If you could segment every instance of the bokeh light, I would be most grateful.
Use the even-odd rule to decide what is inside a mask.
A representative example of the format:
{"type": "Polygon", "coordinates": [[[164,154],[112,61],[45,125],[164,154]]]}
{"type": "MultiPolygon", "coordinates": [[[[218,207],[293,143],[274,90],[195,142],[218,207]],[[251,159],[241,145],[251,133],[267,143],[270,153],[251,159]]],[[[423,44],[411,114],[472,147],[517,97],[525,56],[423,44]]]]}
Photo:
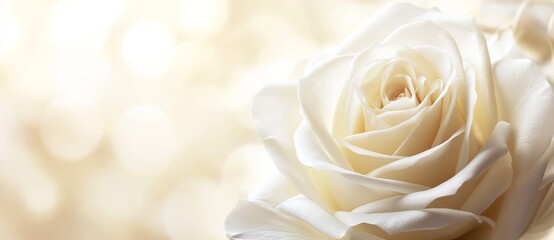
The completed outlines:
{"type": "Polygon", "coordinates": [[[21,191],[22,197],[25,204],[31,213],[40,216],[48,214],[52,212],[57,205],[59,200],[59,191],[56,185],[52,181],[52,180],[46,177],[40,177],[42,178],[33,179],[29,181],[22,186],[21,191]]]}
{"type": "Polygon", "coordinates": [[[100,222],[108,220],[107,224],[113,224],[128,221],[140,213],[141,207],[145,199],[144,192],[145,185],[136,179],[130,176],[118,173],[111,169],[107,169],[104,173],[96,175],[88,179],[84,184],[86,190],[83,192],[83,200],[82,210],[86,215],[91,217],[93,221],[100,222]]]}
{"type": "Polygon", "coordinates": [[[222,230],[226,214],[235,203],[235,199],[233,198],[216,185],[207,181],[196,181],[189,182],[175,189],[165,202],[163,216],[165,228],[172,240],[190,239],[224,239],[225,234],[222,230]]]}
{"type": "Polygon", "coordinates": [[[83,51],[98,51],[105,43],[110,25],[121,17],[125,10],[125,0],[63,0],[58,3],[54,10],[50,24],[49,35],[54,44],[59,48],[73,51],[78,50],[83,51]]]}
{"type": "Polygon", "coordinates": [[[109,84],[112,79],[111,67],[109,63],[104,57],[94,54],[94,55],[65,53],[60,55],[54,60],[52,68],[54,84],[58,94],[66,96],[71,95],[92,100],[100,100],[103,95],[106,95],[109,84]]]}
{"type": "Polygon", "coordinates": [[[165,72],[170,66],[173,60],[175,52],[175,42],[174,37],[166,25],[160,22],[154,21],[146,21],[137,23],[129,28],[125,34],[122,44],[122,54],[125,62],[134,73],[141,77],[148,78],[158,76],[165,72]]]}
{"type": "Polygon", "coordinates": [[[83,158],[90,154],[97,146],[102,138],[104,130],[102,116],[100,110],[95,103],[75,97],[63,97],[53,100],[46,109],[42,117],[40,126],[41,140],[50,153],[60,159],[67,160],[78,160],[83,158]]]}
{"type": "Polygon", "coordinates": [[[15,46],[19,38],[20,33],[19,26],[12,11],[11,10],[10,1],[5,0],[0,3],[0,57],[3,57],[9,54],[15,46]]]}
{"type": "Polygon", "coordinates": [[[181,9],[181,23],[184,30],[188,37],[196,39],[197,38],[206,38],[217,34],[223,27],[227,19],[229,9],[227,0],[205,0],[201,1],[193,0],[184,0],[181,9]]]}
{"type": "Polygon", "coordinates": [[[137,106],[126,111],[116,123],[112,138],[114,150],[118,159],[124,168],[134,173],[141,174],[156,174],[165,168],[174,157],[176,142],[175,129],[169,117],[161,110],[157,108],[149,106],[137,106]]]}

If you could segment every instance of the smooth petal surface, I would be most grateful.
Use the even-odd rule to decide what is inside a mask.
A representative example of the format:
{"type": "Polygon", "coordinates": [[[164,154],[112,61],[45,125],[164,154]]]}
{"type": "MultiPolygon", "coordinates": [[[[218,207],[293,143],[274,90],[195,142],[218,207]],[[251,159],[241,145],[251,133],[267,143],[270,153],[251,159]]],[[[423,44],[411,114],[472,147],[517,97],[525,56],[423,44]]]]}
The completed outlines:
{"type": "Polygon", "coordinates": [[[297,240],[319,240],[332,239],[320,233],[305,222],[288,215],[268,205],[261,203],[249,202],[243,201],[238,204],[228,216],[225,224],[225,228],[230,239],[243,240],[257,240],[261,239],[272,240],[280,240],[284,239],[297,240]]]}
{"type": "Polygon", "coordinates": [[[492,227],[494,224],[490,219],[468,212],[458,210],[441,208],[430,208],[430,209],[390,212],[368,214],[347,212],[338,212],[334,214],[339,220],[350,226],[357,226],[362,224],[373,225],[384,231],[389,236],[383,236],[389,239],[453,239],[478,226],[483,223],[485,223],[492,227]]]}
{"type": "Polygon", "coordinates": [[[297,127],[300,123],[301,119],[296,87],[294,84],[281,84],[279,85],[269,85],[262,89],[255,98],[253,104],[253,114],[256,126],[266,148],[269,154],[282,174],[288,178],[303,194],[310,198],[315,199],[319,198],[318,194],[311,182],[307,171],[301,163],[297,161],[296,152],[292,139],[297,127]]]}
{"type": "Polygon", "coordinates": [[[497,226],[491,235],[491,239],[511,239],[515,236],[520,236],[524,231],[527,225],[532,219],[533,211],[532,206],[536,199],[548,162],[552,160],[553,156],[549,155],[544,156],[551,144],[549,140],[553,139],[554,129],[551,124],[554,116],[554,92],[543,73],[529,60],[507,59],[499,62],[495,67],[498,101],[503,104],[499,107],[499,115],[503,119],[512,123],[512,130],[509,147],[513,160],[514,177],[510,189],[506,192],[502,206],[499,211],[497,226]]]}
{"type": "Polygon", "coordinates": [[[307,223],[322,233],[334,239],[339,239],[346,235],[349,227],[340,222],[318,205],[302,196],[298,196],[289,199],[279,205],[278,209],[307,223]]]}
{"type": "Polygon", "coordinates": [[[508,151],[506,144],[507,137],[509,130],[509,124],[501,121],[497,126],[484,148],[468,165],[454,176],[436,187],[423,191],[416,192],[409,194],[397,196],[366,204],[355,209],[354,212],[365,213],[374,213],[386,211],[398,211],[422,209],[428,206],[434,201],[440,198],[455,195],[464,184],[480,176],[490,168],[505,155],[508,151]]]}
{"type": "Polygon", "coordinates": [[[279,174],[274,176],[270,176],[264,179],[259,183],[256,186],[248,196],[248,201],[260,201],[268,204],[272,206],[276,206],[282,202],[290,198],[299,194],[298,190],[285,178],[279,174]]]}

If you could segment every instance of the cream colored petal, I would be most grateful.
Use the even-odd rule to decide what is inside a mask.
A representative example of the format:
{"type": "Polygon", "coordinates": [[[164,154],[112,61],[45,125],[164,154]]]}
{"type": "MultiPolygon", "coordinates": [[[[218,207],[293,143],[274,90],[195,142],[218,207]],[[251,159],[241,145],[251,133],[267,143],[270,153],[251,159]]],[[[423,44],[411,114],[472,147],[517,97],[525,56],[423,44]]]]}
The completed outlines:
{"type": "Polygon", "coordinates": [[[394,3],[384,7],[378,12],[368,22],[341,45],[336,52],[335,55],[349,54],[359,52],[367,48],[368,47],[381,42],[395,29],[408,23],[442,14],[437,9],[427,10],[416,7],[410,4],[402,3],[394,3]]]}
{"type": "Polygon", "coordinates": [[[426,113],[412,129],[395,151],[393,155],[410,156],[422,152],[433,147],[433,142],[436,136],[437,131],[439,130],[441,119],[442,102],[437,102],[430,107],[426,113]]]}
{"type": "MultiPolygon", "coordinates": [[[[456,77],[453,79],[452,88],[456,91],[463,89],[464,92],[469,93],[474,90],[480,98],[474,99],[470,96],[455,92],[451,93],[451,99],[456,99],[461,98],[464,110],[469,113],[474,112],[478,117],[473,120],[477,124],[473,124],[471,131],[479,135],[483,139],[489,135],[493,128],[497,120],[495,99],[490,62],[486,43],[484,38],[478,27],[469,18],[459,19],[446,18],[442,16],[427,21],[408,24],[398,29],[385,40],[391,43],[402,43],[412,47],[428,45],[446,50],[450,57],[456,77]],[[465,75],[468,66],[472,68],[472,72],[475,76],[469,79],[465,75]],[[425,29],[427,34],[418,34],[418,29],[425,29]],[[468,81],[472,81],[470,86],[464,86],[468,81]]],[[[443,122],[449,123],[456,122],[447,115],[443,122]]],[[[450,103],[458,103],[456,100],[450,103]]],[[[451,109],[447,113],[452,114],[451,109]]],[[[448,132],[443,136],[449,136],[448,132]]],[[[456,130],[459,126],[451,130],[456,130]]],[[[438,135],[441,136],[441,130],[438,135]]]]}
{"type": "MultiPolygon", "coordinates": [[[[379,118],[383,121],[387,123],[391,126],[395,126],[413,117],[414,116],[425,107],[427,107],[431,106],[431,101],[428,95],[419,105],[413,108],[404,110],[396,111],[390,111],[384,112],[378,115],[379,118]]],[[[375,129],[369,129],[372,130],[377,130],[375,129]]]]}
{"type": "Polygon", "coordinates": [[[301,120],[299,105],[297,98],[297,93],[296,86],[292,84],[289,85],[283,84],[281,85],[269,85],[262,89],[255,98],[253,102],[253,115],[257,129],[262,139],[268,153],[282,174],[290,180],[302,193],[310,198],[315,199],[319,198],[318,194],[312,184],[310,178],[306,169],[297,159],[293,141],[293,135],[301,120]]]}
{"type": "Polygon", "coordinates": [[[554,232],[554,189],[551,183],[547,186],[540,190],[542,191],[546,190],[547,192],[543,202],[537,212],[537,215],[534,220],[525,233],[520,239],[524,240],[541,239],[546,239],[549,234],[551,237],[554,232]]]}
{"type": "Polygon", "coordinates": [[[455,195],[465,184],[479,177],[498,162],[503,160],[508,150],[506,143],[510,125],[504,122],[499,122],[493,133],[479,154],[463,169],[451,178],[437,186],[424,191],[415,192],[410,194],[401,195],[366,204],[355,209],[354,212],[367,213],[371,213],[387,211],[397,211],[421,209],[426,207],[437,199],[455,195]]]}
{"type": "Polygon", "coordinates": [[[280,240],[284,239],[297,240],[316,240],[333,239],[326,236],[319,232],[308,224],[302,221],[268,205],[260,202],[259,203],[243,201],[238,203],[228,216],[225,223],[225,229],[229,238],[239,240],[257,240],[261,239],[270,240],[280,240]]]}
{"type": "Polygon", "coordinates": [[[431,208],[429,209],[424,209],[404,211],[373,213],[369,214],[350,212],[339,212],[335,213],[336,217],[347,225],[352,227],[362,225],[361,228],[365,225],[366,229],[371,229],[371,226],[375,226],[384,232],[383,237],[387,239],[453,239],[460,236],[470,230],[482,225],[494,226],[492,220],[482,216],[476,215],[470,212],[444,208],[431,208]]]}
{"type": "Polygon", "coordinates": [[[248,196],[248,201],[260,201],[268,204],[275,207],[282,202],[290,198],[299,194],[298,190],[283,176],[279,174],[273,176],[269,176],[258,183],[252,191],[248,196]]]}
{"type": "Polygon", "coordinates": [[[495,69],[496,83],[499,106],[498,112],[501,119],[511,122],[513,131],[510,136],[510,150],[513,160],[514,175],[511,187],[505,194],[498,218],[497,227],[491,235],[492,239],[506,239],[512,236],[521,236],[526,226],[526,222],[531,221],[533,217],[533,211],[532,207],[543,180],[543,176],[548,162],[553,158],[546,153],[554,134],[553,121],[554,115],[554,91],[544,76],[531,61],[518,59],[505,59],[496,64],[495,69]]]}
{"type": "Polygon", "coordinates": [[[302,112],[305,119],[309,124],[326,151],[341,167],[350,168],[349,163],[347,162],[330,132],[333,122],[335,112],[337,109],[337,104],[343,88],[348,85],[349,79],[351,79],[351,70],[354,60],[354,56],[344,56],[330,60],[319,65],[311,72],[300,80],[298,88],[298,95],[300,102],[302,112]]]}
{"type": "Polygon", "coordinates": [[[393,127],[375,131],[366,132],[349,136],[345,138],[345,141],[360,148],[366,149],[370,151],[378,152],[384,154],[393,155],[399,146],[415,127],[426,115],[430,108],[424,108],[412,118],[404,122],[393,127]]]}
{"type": "Polygon", "coordinates": [[[491,168],[487,172],[483,178],[465,201],[461,209],[462,210],[479,214],[484,212],[489,207],[504,193],[508,190],[512,181],[513,170],[511,164],[511,156],[507,154],[491,168]]]}
{"type": "Polygon", "coordinates": [[[417,184],[393,180],[377,178],[360,174],[333,164],[331,158],[326,153],[323,147],[318,140],[310,125],[304,122],[298,130],[295,136],[295,142],[299,160],[306,166],[311,167],[317,171],[335,173],[343,177],[354,184],[372,189],[378,189],[400,193],[404,193],[420,191],[428,188],[417,184]]]}
{"type": "MultiPolygon", "coordinates": [[[[471,130],[472,134],[482,135],[481,140],[484,141],[493,130],[498,120],[496,113],[497,108],[490,56],[485,39],[479,27],[475,24],[471,18],[467,17],[462,20],[436,21],[437,24],[450,33],[454,40],[455,40],[464,63],[464,66],[467,71],[469,65],[472,68],[474,76],[474,82],[472,87],[479,97],[475,101],[475,109],[468,112],[474,112],[477,117],[474,119],[474,123],[471,130]]],[[[470,93],[470,89],[466,89],[466,93],[470,93]]],[[[468,81],[467,74],[464,81],[468,81]]]]}
{"type": "Polygon", "coordinates": [[[464,129],[461,129],[448,140],[441,144],[430,149],[410,157],[403,158],[383,166],[372,171],[367,175],[378,177],[398,180],[415,183],[431,187],[434,187],[452,177],[455,173],[455,162],[453,157],[458,156],[463,138],[464,129]]]}
{"type": "Polygon", "coordinates": [[[277,208],[280,210],[305,222],[312,226],[313,228],[327,236],[334,239],[339,239],[346,235],[349,227],[340,222],[327,212],[316,204],[302,196],[298,196],[289,199],[280,204],[277,208]]]}

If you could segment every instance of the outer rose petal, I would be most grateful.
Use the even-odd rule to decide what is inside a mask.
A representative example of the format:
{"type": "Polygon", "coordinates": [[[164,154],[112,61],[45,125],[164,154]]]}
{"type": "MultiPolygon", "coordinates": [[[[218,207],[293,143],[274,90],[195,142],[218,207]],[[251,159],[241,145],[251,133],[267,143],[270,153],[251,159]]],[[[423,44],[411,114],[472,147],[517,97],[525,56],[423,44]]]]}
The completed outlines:
{"type": "Polygon", "coordinates": [[[509,142],[509,147],[513,160],[514,177],[511,186],[504,196],[497,220],[497,226],[491,234],[491,239],[513,239],[517,236],[521,236],[535,213],[536,209],[532,209],[533,203],[542,199],[537,199],[537,194],[541,185],[547,164],[553,159],[552,153],[548,149],[551,145],[554,134],[553,120],[554,116],[554,92],[543,73],[528,60],[512,59],[505,59],[496,64],[495,71],[498,102],[500,103],[499,110],[499,116],[512,124],[512,130],[509,142]]]}
{"type": "Polygon", "coordinates": [[[291,189],[291,185],[283,177],[278,175],[267,179],[263,184],[258,185],[254,191],[250,194],[248,202],[240,202],[229,215],[226,220],[225,228],[230,239],[250,239],[254,240],[261,239],[267,240],[288,239],[296,240],[305,239],[311,240],[320,239],[369,240],[381,240],[381,238],[352,229],[340,222],[315,203],[307,199],[301,195],[294,197],[295,191],[291,189]],[[274,196],[268,193],[276,193],[274,196]]]}
{"type": "Polygon", "coordinates": [[[256,240],[260,239],[275,240],[289,239],[292,240],[305,240],[333,239],[323,235],[304,222],[286,214],[264,203],[248,202],[243,201],[238,204],[229,215],[226,221],[225,228],[230,239],[247,239],[256,240]]]}
{"type": "MultiPolygon", "coordinates": [[[[377,226],[380,230],[384,231],[385,238],[390,239],[453,239],[482,224],[486,225],[494,226],[494,224],[490,219],[468,212],[458,210],[443,208],[428,208],[426,209],[365,214],[350,212],[336,212],[336,217],[350,226],[366,225],[365,227],[377,226]]],[[[372,232],[378,232],[375,228],[372,232]]]]}
{"type": "Polygon", "coordinates": [[[300,114],[299,105],[297,97],[296,85],[290,84],[282,84],[280,85],[269,85],[262,89],[255,98],[253,105],[253,113],[256,126],[266,148],[269,154],[279,169],[303,194],[312,199],[317,199],[318,195],[309,179],[308,172],[301,163],[297,160],[296,153],[292,139],[295,131],[300,122],[300,114]]]}

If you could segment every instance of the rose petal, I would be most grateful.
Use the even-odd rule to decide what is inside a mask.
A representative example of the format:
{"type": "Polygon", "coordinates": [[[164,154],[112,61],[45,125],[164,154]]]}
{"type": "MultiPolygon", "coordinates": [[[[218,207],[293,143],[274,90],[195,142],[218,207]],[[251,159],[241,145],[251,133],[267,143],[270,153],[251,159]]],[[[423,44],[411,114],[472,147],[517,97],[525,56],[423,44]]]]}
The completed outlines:
{"type": "Polygon", "coordinates": [[[401,195],[373,202],[359,207],[352,211],[356,212],[371,213],[387,211],[393,211],[412,210],[425,208],[434,201],[440,198],[454,195],[463,187],[465,183],[480,176],[495,163],[506,158],[502,158],[508,151],[506,143],[510,125],[505,122],[499,122],[493,133],[479,154],[463,169],[450,179],[435,187],[427,190],[404,195],[401,195]]]}
{"type": "Polygon", "coordinates": [[[332,239],[324,235],[306,223],[282,212],[265,204],[252,202],[240,201],[228,216],[225,223],[225,227],[227,234],[230,239],[245,240],[249,239],[254,240],[262,239],[271,240],[291,239],[292,240],[309,240],[332,239]]]}
{"type": "Polygon", "coordinates": [[[417,19],[421,19],[440,14],[439,10],[431,10],[427,11],[421,8],[416,7],[410,4],[402,3],[395,3],[383,7],[381,11],[377,12],[369,21],[341,45],[337,50],[335,54],[337,55],[350,54],[359,52],[373,45],[374,44],[382,42],[393,30],[407,23],[412,22],[417,19]],[[375,31],[375,29],[379,29],[379,31],[375,31]]]}
{"type": "Polygon", "coordinates": [[[393,212],[373,213],[369,214],[350,212],[336,212],[335,215],[339,220],[350,226],[355,226],[368,224],[376,226],[389,236],[382,236],[388,239],[453,239],[478,226],[484,223],[494,227],[492,220],[472,213],[458,210],[442,208],[425,209],[393,212]]]}
{"type": "Polygon", "coordinates": [[[300,126],[295,136],[295,141],[298,156],[301,162],[306,166],[312,167],[316,170],[320,171],[336,173],[362,186],[378,189],[403,193],[420,191],[428,188],[417,184],[387,179],[376,178],[357,173],[347,169],[341,168],[333,164],[331,158],[326,153],[316,137],[310,125],[305,122],[303,122],[300,126]]]}
{"type": "Polygon", "coordinates": [[[316,191],[310,180],[308,173],[304,166],[297,160],[296,153],[292,139],[295,131],[301,120],[300,112],[298,104],[296,86],[292,84],[283,84],[279,85],[269,85],[262,89],[255,98],[253,102],[253,114],[256,126],[268,153],[278,168],[303,194],[312,199],[318,199],[319,195],[316,191]]]}
{"type": "Polygon", "coordinates": [[[546,166],[553,156],[544,156],[550,144],[546,139],[553,139],[554,131],[552,127],[552,121],[554,114],[554,92],[545,77],[530,60],[506,59],[495,64],[495,74],[497,82],[497,97],[500,104],[498,111],[501,119],[511,122],[513,131],[510,136],[509,147],[513,160],[514,177],[510,189],[505,193],[495,229],[492,233],[491,239],[508,239],[522,234],[528,222],[532,220],[532,206],[543,179],[546,166]]]}
{"type": "Polygon", "coordinates": [[[289,199],[282,203],[276,208],[309,224],[318,231],[329,237],[336,239],[342,238],[348,232],[348,226],[347,226],[340,222],[319,206],[311,201],[302,196],[298,196],[289,199]]]}
{"type": "Polygon", "coordinates": [[[374,170],[367,175],[371,176],[392,179],[421,184],[426,186],[433,187],[445,181],[455,174],[455,161],[445,161],[445,159],[449,160],[454,156],[458,156],[463,139],[463,134],[466,129],[461,129],[453,135],[452,135],[450,139],[439,145],[413,156],[403,158],[381,167],[374,170]],[[428,174],[431,172],[435,174],[428,174]]]}
{"type": "Polygon", "coordinates": [[[299,193],[295,188],[283,175],[278,174],[276,175],[267,177],[257,184],[250,194],[248,196],[248,201],[260,201],[268,204],[272,206],[276,206],[287,199],[299,194],[299,193]]]}
{"type": "Polygon", "coordinates": [[[360,148],[366,149],[370,151],[379,152],[383,154],[393,155],[399,146],[410,133],[426,115],[430,108],[424,108],[412,118],[402,123],[392,127],[380,130],[361,133],[349,136],[344,139],[347,142],[360,148]]]}

